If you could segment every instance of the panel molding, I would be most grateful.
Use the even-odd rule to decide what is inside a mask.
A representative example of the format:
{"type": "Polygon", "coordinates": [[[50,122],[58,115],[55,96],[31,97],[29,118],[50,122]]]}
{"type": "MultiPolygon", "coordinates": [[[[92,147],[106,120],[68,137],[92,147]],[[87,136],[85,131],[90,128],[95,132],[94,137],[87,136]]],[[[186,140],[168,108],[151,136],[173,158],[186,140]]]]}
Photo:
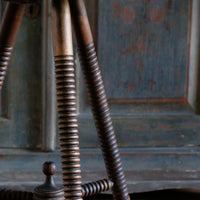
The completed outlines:
{"type": "MultiPolygon", "coordinates": [[[[122,161],[124,168],[129,190],[130,193],[173,188],[199,188],[200,180],[200,148],[144,148],[125,148],[120,149],[122,161]]],[[[42,164],[47,160],[51,160],[57,163],[58,171],[56,177],[56,181],[58,184],[62,184],[61,166],[59,151],[52,153],[36,152],[32,152],[21,150],[15,150],[15,153],[11,150],[1,150],[3,157],[1,157],[1,169],[4,170],[0,172],[1,179],[0,186],[4,186],[15,187],[15,189],[18,187],[23,186],[23,188],[33,189],[37,185],[41,184],[44,180],[41,170],[42,164]],[[13,182],[13,177],[15,177],[15,182],[13,182]]],[[[81,160],[83,183],[96,180],[100,178],[106,178],[106,173],[100,149],[81,149],[81,160]]]]}
{"type": "Polygon", "coordinates": [[[53,56],[52,44],[51,29],[51,2],[48,0],[43,0],[42,3],[42,25],[43,29],[42,36],[42,67],[43,71],[42,78],[42,82],[43,106],[42,110],[43,114],[42,125],[42,150],[45,151],[51,151],[55,150],[56,144],[56,102],[55,81],[55,74],[53,56]]]}
{"type": "Polygon", "coordinates": [[[192,12],[191,35],[191,44],[190,59],[189,63],[190,67],[189,78],[188,99],[188,101],[194,109],[197,114],[199,114],[200,112],[200,88],[200,84],[199,80],[200,76],[200,64],[199,60],[200,50],[200,8],[200,2],[197,0],[193,0],[192,3],[192,12]]]}
{"type": "MultiPolygon", "coordinates": [[[[127,107],[131,105],[133,108],[135,103],[164,103],[162,104],[171,103],[176,103],[185,104],[187,108],[188,102],[188,88],[187,90],[186,88],[186,93],[184,98],[154,98],[142,99],[138,98],[132,99],[108,99],[109,103],[111,106],[112,107],[116,107],[116,105],[119,105],[120,108],[123,103],[127,107]]],[[[85,113],[90,112],[89,104],[87,96],[85,94],[87,93],[85,88],[84,83],[81,76],[77,78],[81,78],[79,85],[80,85],[79,88],[81,90],[79,95],[80,97],[80,113],[85,113]]],[[[194,6],[192,2],[194,1],[190,0],[189,3],[189,9],[188,13],[189,13],[188,19],[189,17],[188,32],[188,42],[187,40],[188,46],[188,56],[187,54],[188,62],[186,63],[187,65],[187,69],[186,72],[187,70],[191,79],[191,76],[192,78],[191,73],[189,73],[189,69],[190,65],[189,64],[191,51],[190,47],[191,33],[190,35],[191,23],[194,23],[190,21],[193,20],[191,16],[190,16],[194,6]]],[[[98,1],[98,4],[102,2],[103,4],[103,1],[98,1]]],[[[94,11],[94,13],[95,13],[99,11],[94,11]]],[[[99,12],[98,15],[96,16],[98,19],[99,12]]],[[[188,83],[188,77],[186,82],[188,83]]],[[[108,88],[104,88],[107,90],[108,90],[109,86],[108,88]]],[[[190,104],[192,102],[190,101],[189,101],[190,104]]],[[[101,68],[101,64],[100,62],[100,66],[101,68]]],[[[98,7],[97,5],[96,10],[98,7]]],[[[101,49],[102,51],[104,50],[102,49],[101,49]]],[[[108,57],[107,60],[109,60],[108,57]]],[[[97,36],[98,38],[98,33],[97,36]]],[[[97,41],[100,42],[102,41],[97,41]]],[[[98,43],[97,46],[98,48],[98,43]]],[[[108,47],[103,47],[106,48],[108,47]]]]}

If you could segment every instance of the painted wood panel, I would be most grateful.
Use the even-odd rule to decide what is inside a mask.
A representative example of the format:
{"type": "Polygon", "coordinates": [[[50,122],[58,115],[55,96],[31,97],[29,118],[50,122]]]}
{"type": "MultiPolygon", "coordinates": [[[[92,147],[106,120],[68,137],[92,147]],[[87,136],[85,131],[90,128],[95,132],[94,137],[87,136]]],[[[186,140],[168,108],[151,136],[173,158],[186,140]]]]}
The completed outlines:
{"type": "Polygon", "coordinates": [[[5,83],[2,94],[1,109],[2,109],[0,121],[0,148],[41,148],[41,123],[42,117],[41,113],[42,105],[42,89],[41,78],[42,74],[41,61],[41,13],[35,17],[31,18],[24,16],[10,63],[5,83]]]}
{"type": "MultiPolygon", "coordinates": [[[[191,21],[190,17],[191,1],[183,0],[172,1],[168,0],[140,1],[119,0],[106,2],[102,0],[98,1],[98,12],[93,12],[98,14],[98,41],[97,45],[98,49],[98,54],[106,91],[109,101],[115,129],[120,147],[156,147],[199,146],[198,134],[200,119],[195,114],[187,102],[188,77],[188,65],[190,49],[188,45],[190,42],[190,25],[191,21]],[[144,49],[139,49],[140,45],[136,45],[137,49],[133,51],[125,51],[124,55],[118,55],[129,45],[131,45],[131,41],[138,44],[142,41],[144,49]],[[156,81],[156,85],[154,84],[149,88],[147,83],[153,76],[156,81]],[[130,18],[130,13],[127,13],[127,21],[124,19],[126,10],[135,12],[134,17],[130,18]],[[143,63],[141,68],[138,63],[143,63]],[[139,82],[139,77],[143,77],[139,82]]],[[[87,95],[79,69],[79,64],[77,61],[77,80],[79,99],[79,125],[81,144],[84,147],[94,147],[98,146],[98,142],[88,100],[87,95]]]]}
{"type": "MultiPolygon", "coordinates": [[[[141,147],[145,148],[152,147],[164,147],[168,148],[177,147],[199,147],[200,143],[200,136],[199,132],[200,126],[200,121],[199,117],[191,116],[164,116],[145,116],[137,117],[127,116],[113,117],[113,122],[117,137],[119,146],[124,148],[125,147],[141,147]]],[[[100,146],[97,137],[95,127],[93,121],[91,117],[83,117],[79,119],[80,135],[81,147],[88,147],[92,148],[100,146]]]]}
{"type": "Polygon", "coordinates": [[[110,0],[106,2],[103,0],[99,0],[98,21],[99,25],[98,34],[98,49],[101,68],[103,72],[103,77],[106,89],[108,87],[107,94],[109,99],[150,99],[164,99],[185,98],[187,95],[187,73],[188,47],[189,25],[190,1],[186,0],[178,0],[174,1],[170,0],[155,0],[151,1],[145,0],[110,0]]]}
{"type": "MultiPolygon", "coordinates": [[[[146,100],[154,98],[185,98],[187,85],[187,54],[189,50],[187,44],[187,39],[190,30],[189,23],[189,1],[185,0],[166,1],[150,0],[116,0],[118,6],[111,0],[87,0],[90,11],[89,14],[96,40],[102,70],[106,88],[111,104],[111,111],[119,145],[123,163],[127,178],[130,192],[169,188],[199,187],[200,180],[200,157],[199,145],[200,137],[199,133],[200,125],[200,119],[186,103],[154,103],[150,102],[136,103],[131,102],[121,103],[125,99],[146,98],[146,100]],[[141,35],[147,47],[147,52],[140,52],[135,55],[131,49],[120,57],[116,55],[118,46],[122,50],[128,48],[131,44],[129,39],[137,41],[141,35]],[[135,27],[128,23],[132,20],[139,28],[139,33],[131,35],[124,35],[122,41],[113,35],[119,36],[118,28],[123,25],[125,31],[135,31],[135,27]],[[151,93],[148,87],[148,76],[153,77],[161,87],[154,86],[151,93]],[[144,86],[138,85],[136,89],[127,85],[137,82],[138,73],[142,74],[144,86]],[[158,37],[156,42],[150,39],[148,35],[142,35],[146,28],[158,37]],[[151,19],[147,17],[148,10],[155,9],[157,14],[151,19]],[[165,15],[162,22],[157,23],[161,14],[158,8],[164,8],[165,15]],[[139,14],[132,19],[127,11],[132,12],[134,8],[139,14]],[[171,31],[166,23],[168,19],[173,19],[176,24],[171,24],[171,31]],[[118,84],[118,76],[113,76],[120,71],[123,83],[118,84]],[[169,47],[175,52],[173,59],[169,59],[169,47]],[[162,70],[166,73],[160,79],[157,71],[162,70]],[[142,72],[140,68],[140,59],[145,63],[142,72]],[[179,77],[174,75],[174,68],[179,69],[179,77]],[[108,40],[103,40],[103,35],[111,39],[112,43],[108,40]],[[157,55],[153,55],[149,48],[154,49],[157,55]],[[99,25],[96,20],[97,13],[100,19],[99,25]],[[147,66],[146,59],[151,62],[151,66],[147,66]],[[161,53],[162,43],[166,45],[161,53]],[[163,90],[168,84],[169,90],[163,90]],[[125,65],[130,62],[130,68],[125,65]],[[186,38],[182,43],[182,38],[186,38]],[[109,48],[109,44],[114,47],[109,48]],[[133,75],[132,71],[137,73],[133,75]]],[[[49,153],[30,151],[30,148],[41,148],[42,128],[42,102],[46,102],[42,100],[42,88],[41,73],[48,70],[41,69],[41,20],[40,15],[34,19],[24,19],[17,44],[4,90],[0,123],[0,157],[1,161],[0,170],[1,180],[0,185],[8,184],[14,180],[13,184],[25,185],[36,184],[43,181],[41,170],[42,163],[47,160],[52,160],[57,163],[59,170],[58,179],[61,183],[59,151],[49,153]],[[19,150],[27,147],[29,150],[19,150]]],[[[79,121],[81,152],[81,161],[83,173],[83,181],[92,181],[100,177],[104,178],[106,174],[100,150],[96,132],[88,103],[87,97],[79,68],[79,62],[76,57],[76,64],[78,99],[79,121]]],[[[53,94],[53,87],[46,91],[53,94]]],[[[51,116],[47,116],[51,123],[51,116]]],[[[45,135],[48,136],[48,130],[45,135]]]]}
{"type": "MultiPolygon", "coordinates": [[[[163,189],[170,188],[199,188],[200,180],[200,152],[198,148],[173,148],[169,149],[161,148],[140,148],[130,149],[125,148],[121,149],[122,160],[126,174],[129,192],[137,192],[163,189]]],[[[1,168],[3,172],[0,170],[1,181],[0,186],[6,186],[17,189],[21,186],[33,190],[34,186],[42,184],[45,181],[41,171],[41,167],[44,161],[49,160],[53,160],[58,165],[58,171],[56,175],[56,183],[62,184],[61,163],[58,151],[51,153],[41,153],[32,151],[16,150],[14,155],[12,151],[4,150],[1,159],[2,163],[1,168]],[[15,182],[12,182],[14,178],[15,182]]],[[[81,150],[81,164],[83,178],[83,182],[89,182],[107,177],[101,153],[98,149],[93,149],[87,148],[81,150]]]]}

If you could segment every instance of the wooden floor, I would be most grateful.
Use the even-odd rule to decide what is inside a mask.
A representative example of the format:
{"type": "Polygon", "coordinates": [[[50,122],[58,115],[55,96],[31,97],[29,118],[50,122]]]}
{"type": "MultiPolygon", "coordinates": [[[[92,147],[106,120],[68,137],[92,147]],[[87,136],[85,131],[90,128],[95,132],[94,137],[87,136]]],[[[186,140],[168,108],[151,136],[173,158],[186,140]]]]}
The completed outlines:
{"type": "MultiPolygon", "coordinates": [[[[200,200],[200,192],[194,191],[175,190],[163,190],[165,191],[160,191],[141,193],[131,194],[131,200],[200,200]]],[[[99,195],[88,198],[85,198],[85,200],[111,200],[113,199],[111,195],[105,195],[101,194],[103,195],[99,195]]]]}

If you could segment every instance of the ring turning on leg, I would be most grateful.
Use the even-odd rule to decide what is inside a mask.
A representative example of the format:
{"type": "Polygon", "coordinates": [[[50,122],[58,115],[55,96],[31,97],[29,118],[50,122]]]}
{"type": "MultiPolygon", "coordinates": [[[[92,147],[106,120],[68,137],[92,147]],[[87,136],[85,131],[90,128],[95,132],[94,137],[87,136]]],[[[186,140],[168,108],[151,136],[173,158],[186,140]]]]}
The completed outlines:
{"type": "Polygon", "coordinates": [[[22,19],[25,9],[25,4],[19,4],[11,3],[7,3],[7,4],[2,21],[0,28],[0,90],[1,90],[3,85],[6,74],[7,69],[11,56],[12,52],[16,39],[19,29],[22,19]]]}
{"type": "Polygon", "coordinates": [[[64,193],[65,199],[76,200],[82,200],[82,194],[81,177],[79,145],[78,127],[76,101],[75,75],[74,71],[73,56],[72,35],[71,26],[71,19],[69,5],[67,0],[52,0],[52,25],[53,41],[54,51],[55,65],[56,77],[57,99],[58,121],[60,144],[62,167],[63,179],[64,193]]]}
{"type": "Polygon", "coordinates": [[[130,199],[128,192],[125,178],[118,149],[118,147],[111,118],[104,87],[100,71],[96,54],[92,35],[88,19],[87,14],[83,0],[69,0],[72,18],[73,25],[77,43],[79,55],[85,79],[87,86],[91,104],[94,117],[95,123],[97,129],[104,158],[109,178],[114,184],[113,189],[113,195],[116,200],[126,200],[130,199]]]}

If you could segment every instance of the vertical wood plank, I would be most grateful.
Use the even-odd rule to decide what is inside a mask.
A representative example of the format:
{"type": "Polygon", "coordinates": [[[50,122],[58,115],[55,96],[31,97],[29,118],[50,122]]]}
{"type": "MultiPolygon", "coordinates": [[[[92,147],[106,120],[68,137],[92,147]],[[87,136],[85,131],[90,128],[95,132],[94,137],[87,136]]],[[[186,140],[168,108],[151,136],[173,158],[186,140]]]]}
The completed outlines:
{"type": "Polygon", "coordinates": [[[52,42],[51,33],[51,29],[50,16],[51,14],[50,3],[48,0],[44,0],[42,6],[43,6],[42,15],[42,25],[43,29],[42,36],[42,62],[43,74],[42,78],[43,78],[42,82],[43,88],[43,108],[42,141],[42,150],[45,151],[51,151],[55,150],[56,142],[56,110],[55,89],[55,78],[53,62],[52,42]]]}
{"type": "Polygon", "coordinates": [[[193,0],[192,7],[192,15],[191,34],[191,44],[190,57],[190,61],[189,66],[190,64],[189,77],[189,86],[188,97],[188,101],[197,113],[200,114],[200,83],[199,79],[200,75],[200,57],[199,59],[200,53],[200,4],[199,0],[193,0]]]}

